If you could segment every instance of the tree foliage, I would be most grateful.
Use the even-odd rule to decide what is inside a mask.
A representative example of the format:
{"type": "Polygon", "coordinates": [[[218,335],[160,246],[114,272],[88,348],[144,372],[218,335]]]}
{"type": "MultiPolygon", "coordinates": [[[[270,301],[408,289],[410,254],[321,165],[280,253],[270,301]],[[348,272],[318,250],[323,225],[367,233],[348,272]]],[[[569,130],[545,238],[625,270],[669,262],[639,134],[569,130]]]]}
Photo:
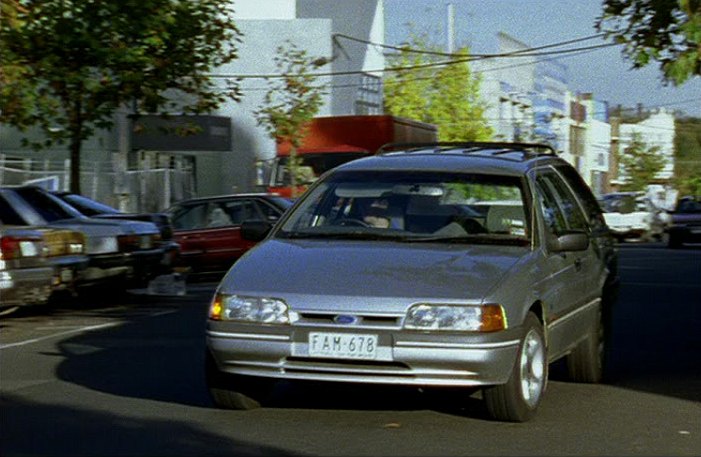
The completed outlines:
{"type": "Polygon", "coordinates": [[[493,133],[484,117],[485,105],[479,96],[480,78],[472,73],[465,59],[470,51],[466,48],[461,49],[448,59],[449,64],[437,66],[426,66],[435,61],[435,57],[410,51],[414,49],[436,51],[421,38],[414,36],[409,44],[390,60],[390,67],[404,68],[386,78],[384,84],[385,110],[390,114],[434,124],[438,127],[438,137],[440,141],[475,141],[491,139],[493,133]]]}
{"type": "Polygon", "coordinates": [[[674,184],[680,195],[701,195],[701,119],[697,118],[689,118],[675,120],[675,180],[674,184]]]}
{"type": "Polygon", "coordinates": [[[623,53],[632,61],[633,68],[643,67],[654,61],[658,62],[665,81],[678,86],[690,78],[701,76],[701,0],[603,0],[603,13],[596,20],[596,29],[604,32],[616,42],[624,45],[623,53]]]}
{"type": "Polygon", "coordinates": [[[622,170],[625,177],[624,182],[621,187],[621,191],[644,191],[648,185],[653,183],[657,174],[664,169],[665,162],[665,158],[660,152],[660,146],[649,146],[643,141],[640,133],[634,132],[628,145],[623,150],[618,152],[616,158],[622,170]]]}
{"type": "Polygon", "coordinates": [[[236,59],[240,33],[233,21],[233,12],[228,3],[217,0],[131,0],[109,1],[87,0],[16,0],[12,21],[0,21],[0,57],[2,61],[0,96],[0,120],[23,131],[32,126],[40,127],[45,137],[42,141],[24,142],[38,149],[58,144],[68,144],[71,155],[71,191],[80,192],[80,154],[82,142],[91,137],[98,129],[111,128],[116,110],[132,102],[138,111],[163,114],[174,111],[193,114],[211,112],[227,99],[239,99],[238,83],[234,82],[219,88],[208,74],[211,69],[236,59]]]}
{"type": "Polygon", "coordinates": [[[280,77],[271,80],[269,89],[266,93],[263,104],[254,114],[259,125],[263,126],[271,137],[278,143],[290,142],[291,147],[287,167],[291,177],[292,196],[297,197],[297,184],[300,162],[297,152],[307,132],[307,126],[319,111],[323,103],[324,87],[316,84],[317,77],[310,72],[327,64],[328,60],[322,57],[312,57],[304,50],[297,47],[294,43],[288,41],[283,45],[278,47],[274,60],[277,71],[280,77]]]}

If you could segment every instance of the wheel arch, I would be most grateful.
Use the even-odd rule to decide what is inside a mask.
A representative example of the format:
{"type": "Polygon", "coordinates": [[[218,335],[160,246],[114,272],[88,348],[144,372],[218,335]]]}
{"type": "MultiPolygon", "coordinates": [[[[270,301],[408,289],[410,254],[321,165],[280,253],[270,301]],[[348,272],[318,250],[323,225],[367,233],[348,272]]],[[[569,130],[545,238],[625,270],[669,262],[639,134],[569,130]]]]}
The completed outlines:
{"type": "Polygon", "coordinates": [[[546,325],[547,319],[547,311],[546,306],[541,300],[537,300],[531,304],[524,316],[524,320],[528,312],[532,312],[536,316],[540,322],[542,326],[545,339],[545,343],[547,348],[549,345],[549,337],[548,326],[546,325]]]}

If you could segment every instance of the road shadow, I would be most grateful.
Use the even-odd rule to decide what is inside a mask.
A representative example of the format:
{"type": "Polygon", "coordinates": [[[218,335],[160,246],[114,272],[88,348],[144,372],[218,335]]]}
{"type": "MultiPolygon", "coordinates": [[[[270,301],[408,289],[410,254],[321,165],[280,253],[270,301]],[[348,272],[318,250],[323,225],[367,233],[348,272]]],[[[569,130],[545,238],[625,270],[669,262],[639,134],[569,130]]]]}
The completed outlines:
{"type": "Polygon", "coordinates": [[[0,454],[7,457],[23,455],[44,456],[100,456],[104,457],[130,455],[159,456],[297,456],[304,455],[272,447],[257,445],[231,439],[185,423],[175,419],[167,420],[146,419],[122,416],[99,411],[33,403],[13,395],[3,395],[0,399],[0,454]],[[86,437],[100,437],[93,440],[86,437]]]}
{"type": "MultiPolygon", "coordinates": [[[[701,365],[697,361],[701,350],[701,303],[701,286],[692,279],[701,264],[695,263],[695,252],[660,249],[645,268],[638,270],[640,250],[621,250],[622,284],[612,323],[606,383],[610,385],[692,401],[701,402],[701,365]]],[[[198,298],[186,297],[178,300],[152,297],[135,307],[140,313],[121,316],[121,325],[80,334],[61,340],[55,356],[63,358],[56,373],[60,379],[110,394],[201,407],[213,407],[204,379],[205,325],[209,290],[198,298]],[[149,314],[149,306],[157,309],[170,308],[170,312],[149,314]]],[[[272,406],[284,408],[375,410],[429,410],[476,418],[488,418],[480,396],[467,393],[404,388],[304,383],[281,383],[272,406]]],[[[561,361],[551,366],[551,381],[568,379],[561,361]]]]}
{"type": "Polygon", "coordinates": [[[614,307],[607,365],[607,382],[616,386],[694,401],[701,402],[701,365],[698,361],[701,353],[701,286],[698,281],[701,276],[701,246],[685,246],[679,249],[668,249],[664,246],[651,243],[633,245],[619,250],[619,269],[621,276],[621,286],[618,300],[614,307]],[[646,251],[635,249],[639,247],[653,248],[646,251]]]}

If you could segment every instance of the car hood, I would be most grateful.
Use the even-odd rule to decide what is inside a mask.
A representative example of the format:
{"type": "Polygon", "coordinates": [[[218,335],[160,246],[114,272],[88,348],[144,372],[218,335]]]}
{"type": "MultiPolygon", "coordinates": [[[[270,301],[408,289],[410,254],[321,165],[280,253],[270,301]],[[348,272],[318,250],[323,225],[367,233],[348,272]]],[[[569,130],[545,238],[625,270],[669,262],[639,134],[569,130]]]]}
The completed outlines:
{"type": "Polygon", "coordinates": [[[53,222],[48,226],[64,228],[68,228],[81,231],[89,236],[111,236],[140,234],[154,234],[159,233],[158,229],[155,225],[151,223],[127,220],[113,220],[89,218],[79,218],[65,219],[53,222]]]}
{"type": "Polygon", "coordinates": [[[284,240],[269,240],[256,246],[235,263],[222,281],[220,288],[222,292],[283,297],[288,301],[297,301],[300,307],[315,308],[315,297],[327,297],[318,306],[328,301],[329,296],[337,297],[340,302],[350,300],[363,308],[363,301],[359,297],[373,297],[375,302],[379,299],[391,307],[392,301],[403,298],[413,302],[424,300],[464,301],[468,300],[480,302],[521,258],[530,252],[528,248],[511,246],[438,244],[411,244],[395,242],[284,240]]]}

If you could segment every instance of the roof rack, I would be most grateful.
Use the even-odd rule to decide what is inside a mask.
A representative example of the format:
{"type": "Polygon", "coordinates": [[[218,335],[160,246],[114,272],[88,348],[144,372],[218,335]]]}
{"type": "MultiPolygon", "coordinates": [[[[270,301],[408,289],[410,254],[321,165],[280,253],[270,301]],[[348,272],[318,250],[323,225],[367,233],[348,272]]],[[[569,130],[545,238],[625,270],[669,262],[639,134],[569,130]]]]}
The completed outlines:
{"type": "Polygon", "coordinates": [[[434,153],[441,153],[450,150],[461,149],[464,154],[483,152],[487,149],[492,149],[491,155],[505,154],[515,152],[520,153],[526,158],[545,155],[553,156],[557,155],[555,150],[551,145],[540,143],[510,142],[414,142],[412,143],[388,143],[383,145],[377,150],[376,155],[383,155],[392,152],[402,152],[411,153],[432,149],[434,153]]]}

